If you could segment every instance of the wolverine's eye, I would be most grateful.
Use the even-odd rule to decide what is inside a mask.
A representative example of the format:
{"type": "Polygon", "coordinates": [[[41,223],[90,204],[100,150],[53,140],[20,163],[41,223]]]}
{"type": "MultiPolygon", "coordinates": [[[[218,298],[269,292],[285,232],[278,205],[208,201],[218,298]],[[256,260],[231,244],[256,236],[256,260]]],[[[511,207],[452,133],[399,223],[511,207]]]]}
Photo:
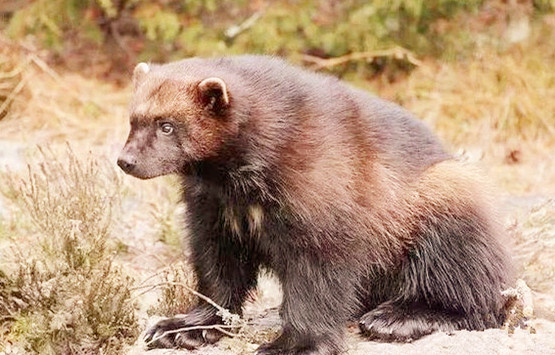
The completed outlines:
{"type": "Polygon", "coordinates": [[[160,130],[161,130],[163,134],[169,135],[169,134],[173,133],[174,129],[173,125],[169,123],[164,123],[160,126],[160,130]]]}

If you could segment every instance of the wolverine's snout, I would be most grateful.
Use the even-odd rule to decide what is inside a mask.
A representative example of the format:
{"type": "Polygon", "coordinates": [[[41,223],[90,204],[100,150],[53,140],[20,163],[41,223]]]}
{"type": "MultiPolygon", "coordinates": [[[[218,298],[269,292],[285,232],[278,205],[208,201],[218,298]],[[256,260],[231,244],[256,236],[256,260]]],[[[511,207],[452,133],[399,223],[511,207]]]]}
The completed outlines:
{"type": "Polygon", "coordinates": [[[134,169],[136,165],[136,161],[134,158],[127,156],[123,155],[118,158],[117,164],[125,173],[130,174],[134,169]]]}

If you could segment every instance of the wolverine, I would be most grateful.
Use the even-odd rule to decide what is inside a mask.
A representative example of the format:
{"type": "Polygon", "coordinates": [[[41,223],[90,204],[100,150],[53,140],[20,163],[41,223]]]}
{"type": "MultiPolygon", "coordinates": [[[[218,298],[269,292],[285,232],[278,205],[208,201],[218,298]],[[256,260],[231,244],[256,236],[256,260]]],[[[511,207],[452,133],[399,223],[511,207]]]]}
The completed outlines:
{"type": "MultiPolygon", "coordinates": [[[[500,292],[511,282],[511,267],[485,183],[471,167],[448,154],[426,125],[401,107],[368,94],[333,77],[303,70],[277,58],[262,56],[241,56],[205,59],[193,58],[163,65],[139,63],[134,71],[134,92],[130,108],[130,134],[117,163],[128,174],[143,179],[174,173],[181,177],[192,263],[198,282],[198,291],[232,312],[241,314],[243,304],[256,287],[260,269],[273,271],[282,286],[283,298],[280,310],[282,330],[278,338],[259,347],[256,354],[338,354],[345,350],[343,338],[348,321],[357,320],[362,334],[375,341],[408,342],[436,331],[479,330],[500,326],[504,319],[504,301],[500,292]]],[[[184,316],[162,320],[145,333],[152,347],[192,349],[218,340],[223,334],[216,329],[169,332],[175,329],[223,323],[215,308],[202,300],[184,316]]]]}

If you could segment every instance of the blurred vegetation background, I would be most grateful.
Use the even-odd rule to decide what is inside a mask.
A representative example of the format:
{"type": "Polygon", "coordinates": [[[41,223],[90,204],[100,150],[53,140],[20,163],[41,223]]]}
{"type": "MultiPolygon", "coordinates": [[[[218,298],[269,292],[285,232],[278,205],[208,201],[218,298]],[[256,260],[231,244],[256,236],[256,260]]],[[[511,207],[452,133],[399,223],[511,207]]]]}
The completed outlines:
{"type": "MultiPolygon", "coordinates": [[[[75,69],[93,68],[93,72],[104,72],[127,70],[129,65],[139,60],[164,61],[191,56],[209,56],[242,53],[274,54],[291,58],[296,61],[312,61],[307,57],[328,58],[402,47],[417,56],[427,56],[449,60],[465,58],[487,42],[502,51],[513,43],[524,40],[529,34],[531,21],[554,10],[555,0],[379,0],[375,1],[355,0],[327,0],[319,1],[297,0],[275,1],[251,0],[4,0],[0,7],[1,25],[10,38],[31,38],[34,44],[50,51],[51,59],[75,69]]],[[[363,78],[385,70],[411,70],[411,60],[406,61],[406,52],[400,51],[386,55],[364,56],[333,69],[339,74],[354,72],[363,78]]]]}
{"type": "Polygon", "coordinates": [[[127,114],[131,72],[138,61],[165,62],[192,56],[214,56],[249,53],[279,55],[307,68],[337,76],[406,107],[429,124],[455,153],[463,151],[468,159],[482,162],[513,208],[505,225],[515,244],[515,257],[520,275],[535,290],[550,295],[542,299],[549,314],[555,314],[554,264],[555,222],[555,75],[555,0],[285,0],[0,0],[0,237],[0,352],[69,353],[123,353],[136,339],[149,315],[183,313],[195,299],[182,285],[193,286],[194,281],[179,243],[183,236],[180,219],[183,209],[172,177],[144,182],[123,176],[114,163],[128,131],[127,114]]]}

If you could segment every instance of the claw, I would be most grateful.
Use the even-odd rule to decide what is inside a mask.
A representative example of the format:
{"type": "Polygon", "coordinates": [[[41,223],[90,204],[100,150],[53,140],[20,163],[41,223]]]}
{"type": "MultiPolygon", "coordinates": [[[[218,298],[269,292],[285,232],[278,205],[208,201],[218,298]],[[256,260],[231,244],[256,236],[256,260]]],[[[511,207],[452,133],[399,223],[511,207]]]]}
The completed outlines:
{"type": "Polygon", "coordinates": [[[143,339],[144,342],[147,343],[153,338],[153,332],[154,331],[151,330],[147,331],[143,339]]]}

